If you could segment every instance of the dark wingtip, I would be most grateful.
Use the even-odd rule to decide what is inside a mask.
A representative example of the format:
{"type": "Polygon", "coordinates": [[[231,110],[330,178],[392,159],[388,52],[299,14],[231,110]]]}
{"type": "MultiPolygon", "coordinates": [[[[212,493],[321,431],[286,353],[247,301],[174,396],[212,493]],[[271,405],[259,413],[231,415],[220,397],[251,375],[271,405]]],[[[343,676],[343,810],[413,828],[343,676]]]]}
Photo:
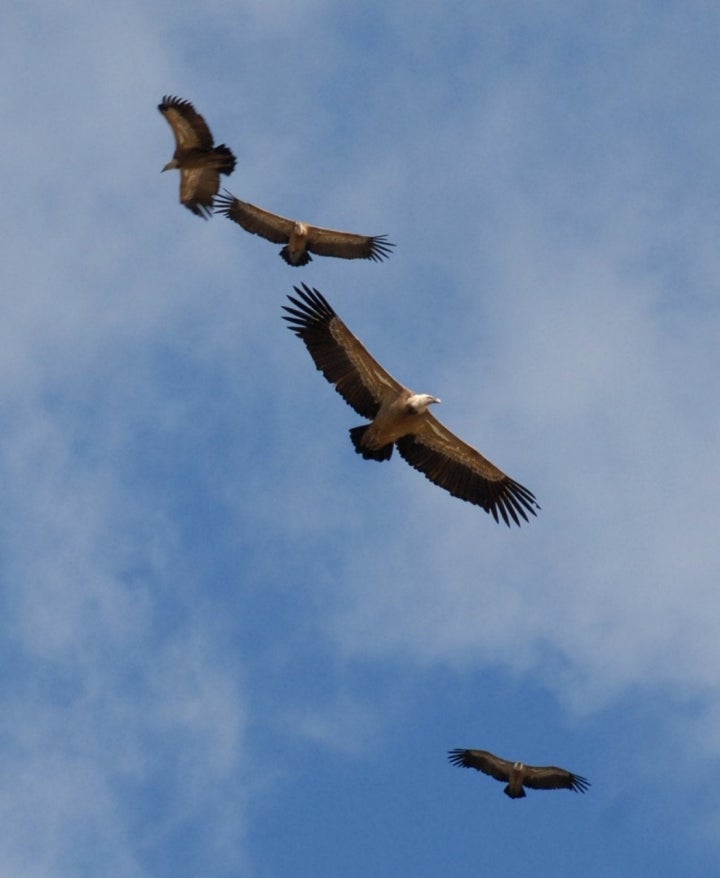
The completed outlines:
{"type": "Polygon", "coordinates": [[[392,255],[392,249],[396,246],[394,243],[387,241],[387,235],[373,236],[371,250],[369,258],[373,261],[381,262],[388,258],[392,255]]]}
{"type": "Polygon", "coordinates": [[[161,113],[171,107],[179,109],[188,109],[194,111],[193,105],[188,101],[172,95],[166,95],[162,97],[162,102],[158,105],[158,109],[161,113]]]}
{"type": "Polygon", "coordinates": [[[309,287],[306,283],[302,282],[300,287],[294,285],[293,290],[304,299],[316,307],[319,306],[328,314],[335,316],[335,312],[323,295],[318,289],[309,287]]]}
{"type": "Polygon", "coordinates": [[[529,523],[528,512],[535,517],[541,508],[537,502],[533,493],[523,486],[508,477],[503,492],[491,509],[495,521],[499,523],[498,513],[508,527],[514,522],[517,526],[521,526],[520,518],[529,523]]]}
{"type": "Polygon", "coordinates": [[[571,790],[577,793],[584,793],[590,788],[591,784],[587,779],[581,776],[575,775],[574,774],[571,786],[571,790]]]}
{"type": "Polygon", "coordinates": [[[234,201],[238,199],[225,188],[222,193],[216,196],[214,200],[214,212],[217,214],[221,214],[230,219],[232,219],[230,213],[234,201]]]}
{"type": "Polygon", "coordinates": [[[448,761],[452,764],[459,767],[466,767],[464,760],[466,749],[464,748],[456,748],[448,751],[448,761]]]}
{"type": "Polygon", "coordinates": [[[288,295],[288,299],[295,308],[283,305],[282,309],[288,313],[282,317],[289,323],[288,328],[301,338],[303,333],[314,325],[327,322],[337,315],[319,290],[310,287],[303,282],[301,287],[296,286],[292,287],[299,298],[288,295]]]}

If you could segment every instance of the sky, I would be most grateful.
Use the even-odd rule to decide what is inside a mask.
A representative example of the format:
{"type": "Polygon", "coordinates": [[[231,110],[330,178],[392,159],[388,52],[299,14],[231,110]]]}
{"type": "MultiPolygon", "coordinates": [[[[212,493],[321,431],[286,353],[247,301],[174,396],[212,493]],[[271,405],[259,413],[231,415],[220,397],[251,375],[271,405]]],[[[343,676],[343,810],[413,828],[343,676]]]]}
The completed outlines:
{"type": "Polygon", "coordinates": [[[108,4],[36,1],[9,5],[0,34],[4,155],[0,175],[5,221],[0,243],[0,481],[0,874],[5,878],[92,878],[399,876],[708,876],[720,855],[720,703],[719,398],[720,10],[709,2],[406,2],[340,4],[326,0],[108,4]],[[539,517],[512,529],[432,485],[398,457],[380,465],[355,455],[346,430],[362,422],[325,381],[281,317],[287,295],[301,282],[318,288],[375,357],[406,386],[443,398],[435,415],[538,497],[539,517]],[[178,174],[159,172],[174,152],[171,131],[155,107],[166,93],[191,100],[238,160],[226,187],[235,195],[286,216],[388,238],[398,246],[384,264],[323,259],[291,269],[272,245],[219,216],[205,222],[178,204],[178,174]],[[559,764],[591,780],[588,794],[532,791],[512,802],[494,779],[447,764],[448,749],[482,748],[529,764],[559,764]]]}

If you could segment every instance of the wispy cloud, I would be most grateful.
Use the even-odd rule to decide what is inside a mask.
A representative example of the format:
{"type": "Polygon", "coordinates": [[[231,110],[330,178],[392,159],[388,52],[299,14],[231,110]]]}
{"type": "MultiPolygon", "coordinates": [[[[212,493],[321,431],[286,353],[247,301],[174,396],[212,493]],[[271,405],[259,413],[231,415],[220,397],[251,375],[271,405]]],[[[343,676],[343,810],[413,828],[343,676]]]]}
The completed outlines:
{"type": "MultiPolygon", "coordinates": [[[[4,319],[0,325],[3,641],[3,873],[35,876],[108,872],[122,876],[233,873],[250,862],[248,832],[264,837],[253,804],[264,808],[287,781],[277,748],[324,748],[346,761],[381,758],[379,744],[401,729],[421,749],[437,748],[441,735],[413,728],[413,716],[444,700],[448,678],[463,689],[480,675],[486,703],[509,677],[548,692],[584,730],[600,766],[602,733],[591,739],[593,721],[615,728],[625,703],[640,701],[655,743],[672,739],[682,760],[716,752],[718,572],[716,542],[717,320],[715,55],[708,48],[712,10],[611,6],[586,19],[572,8],[487,3],[458,11],[393,3],[375,14],[310,3],[110,9],[37,5],[15,9],[1,37],[8,162],[1,171],[8,230],[3,238],[4,319]],[[536,493],[543,508],[538,519],[511,531],[440,491],[398,459],[378,466],[354,455],[346,430],[361,421],[333,392],[279,318],[285,296],[300,280],[319,287],[373,353],[404,383],[444,398],[438,414],[451,428],[536,493]],[[230,191],[282,213],[371,234],[386,233],[399,247],[383,267],[316,259],[308,270],[290,271],[269,245],[219,218],[203,224],[178,205],[178,176],[159,172],[172,151],[171,133],[154,107],[165,92],[189,98],[239,157],[230,191]],[[683,704],[682,735],[666,720],[666,700],[683,704]]],[[[526,728],[505,715],[477,718],[457,707],[466,724],[520,744],[526,728]]],[[[276,806],[286,826],[303,808],[276,806]]]]}

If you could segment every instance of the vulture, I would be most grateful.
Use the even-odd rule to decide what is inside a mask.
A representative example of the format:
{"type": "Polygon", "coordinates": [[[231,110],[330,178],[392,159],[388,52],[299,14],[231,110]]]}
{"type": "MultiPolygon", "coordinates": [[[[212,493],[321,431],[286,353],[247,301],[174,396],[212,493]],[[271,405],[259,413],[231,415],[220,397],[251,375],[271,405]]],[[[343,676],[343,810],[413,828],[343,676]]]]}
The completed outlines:
{"type": "Polygon", "coordinates": [[[517,526],[539,507],[530,491],[510,478],[477,451],[452,433],[428,411],[429,405],[441,403],[436,396],[411,391],[396,380],[376,361],[336,314],[320,292],[304,284],[293,288],[299,298],[287,296],[293,307],[282,306],[290,329],[305,343],[318,369],[353,409],[372,422],[349,430],[354,449],[364,458],[379,461],[390,459],[394,445],[409,464],[452,495],[481,507],[498,521],[500,516],[509,527],[513,521],[517,526]]]}
{"type": "Polygon", "coordinates": [[[455,749],[448,752],[449,762],[461,767],[473,768],[507,784],[503,792],[511,798],[522,798],[526,796],[524,787],[535,789],[566,789],[584,793],[590,785],[586,779],[561,768],[553,766],[531,766],[518,762],[509,762],[485,750],[455,749]]]}
{"type": "Polygon", "coordinates": [[[285,245],[279,254],[290,266],[304,266],[313,260],[310,254],[348,259],[367,259],[379,262],[390,256],[393,244],[386,240],[386,235],[368,236],[322,228],[283,217],[236,198],[226,190],[216,201],[216,211],[237,223],[248,232],[261,236],[272,242],[285,245]]]}
{"type": "Polygon", "coordinates": [[[207,219],[212,215],[213,200],[220,187],[220,174],[230,175],[235,168],[236,160],[230,149],[223,144],[214,147],[212,134],[203,117],[194,108],[190,102],[173,96],[165,96],[158,107],[172,128],[176,144],[176,148],[172,160],[163,167],[163,171],[178,169],[180,173],[180,202],[195,214],[207,219]]]}

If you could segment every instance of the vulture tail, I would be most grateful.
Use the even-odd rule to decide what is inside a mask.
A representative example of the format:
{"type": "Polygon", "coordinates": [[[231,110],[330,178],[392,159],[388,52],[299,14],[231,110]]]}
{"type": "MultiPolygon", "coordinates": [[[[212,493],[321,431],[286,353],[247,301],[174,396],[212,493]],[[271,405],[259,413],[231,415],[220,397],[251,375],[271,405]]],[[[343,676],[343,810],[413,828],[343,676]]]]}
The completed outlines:
{"type": "Polygon", "coordinates": [[[363,459],[381,461],[388,460],[391,458],[393,447],[393,442],[379,449],[372,449],[362,445],[362,439],[370,424],[366,424],[349,430],[350,436],[357,453],[362,455],[363,459]]]}
{"type": "Polygon", "coordinates": [[[304,266],[313,260],[310,254],[305,251],[297,255],[293,255],[287,245],[282,248],[279,254],[286,263],[292,266],[304,266]]]}
{"type": "Polygon", "coordinates": [[[222,144],[214,148],[213,153],[219,158],[218,169],[221,174],[230,175],[234,170],[236,163],[236,158],[230,149],[226,145],[222,144]]]}
{"type": "Polygon", "coordinates": [[[519,790],[513,791],[510,786],[510,784],[504,788],[504,793],[511,798],[521,798],[526,797],[526,792],[522,786],[519,790]]]}

